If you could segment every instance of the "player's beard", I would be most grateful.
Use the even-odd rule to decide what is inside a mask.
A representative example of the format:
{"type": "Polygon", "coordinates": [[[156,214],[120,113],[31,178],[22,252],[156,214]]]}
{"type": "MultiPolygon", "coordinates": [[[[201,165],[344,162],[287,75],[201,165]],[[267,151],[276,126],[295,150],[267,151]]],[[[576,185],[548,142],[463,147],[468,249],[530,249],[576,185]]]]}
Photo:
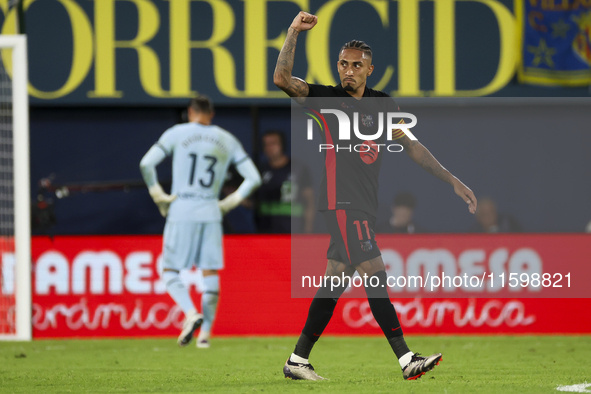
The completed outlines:
{"type": "Polygon", "coordinates": [[[348,83],[342,88],[346,91],[350,92],[354,92],[357,90],[350,84],[348,83]]]}

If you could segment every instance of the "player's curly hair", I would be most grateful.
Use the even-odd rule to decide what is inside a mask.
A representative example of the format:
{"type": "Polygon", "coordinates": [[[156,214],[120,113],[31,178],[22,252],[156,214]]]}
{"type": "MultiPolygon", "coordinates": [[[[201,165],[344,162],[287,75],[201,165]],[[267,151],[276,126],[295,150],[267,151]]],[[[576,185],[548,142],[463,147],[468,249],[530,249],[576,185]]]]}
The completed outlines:
{"type": "Polygon", "coordinates": [[[372,56],[372,51],[370,46],[363,41],[359,40],[352,40],[348,42],[341,48],[341,52],[346,49],[355,49],[359,50],[368,55],[371,60],[372,56]]]}
{"type": "Polygon", "coordinates": [[[212,100],[208,96],[204,95],[200,95],[190,100],[189,106],[196,112],[208,113],[212,113],[214,109],[212,100]]]}

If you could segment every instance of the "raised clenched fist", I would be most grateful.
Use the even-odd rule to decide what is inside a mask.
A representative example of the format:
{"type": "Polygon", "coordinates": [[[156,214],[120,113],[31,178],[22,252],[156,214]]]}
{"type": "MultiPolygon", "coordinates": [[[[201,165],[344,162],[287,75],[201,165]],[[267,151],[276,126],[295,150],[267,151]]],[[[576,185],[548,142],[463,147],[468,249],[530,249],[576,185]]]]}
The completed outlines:
{"type": "Polygon", "coordinates": [[[317,16],[311,14],[303,11],[300,11],[293,21],[291,25],[292,28],[299,32],[309,30],[313,28],[317,23],[317,16]]]}

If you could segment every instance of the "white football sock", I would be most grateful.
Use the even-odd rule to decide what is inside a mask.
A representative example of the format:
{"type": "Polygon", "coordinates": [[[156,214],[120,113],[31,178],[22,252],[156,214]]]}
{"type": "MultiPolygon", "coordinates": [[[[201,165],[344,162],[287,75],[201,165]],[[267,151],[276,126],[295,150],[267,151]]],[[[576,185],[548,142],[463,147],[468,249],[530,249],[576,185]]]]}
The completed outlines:
{"type": "Polygon", "coordinates": [[[187,289],[183,283],[181,282],[179,274],[176,272],[168,271],[164,271],[161,276],[162,279],[166,285],[167,291],[168,293],[185,314],[185,316],[189,315],[191,311],[196,309],[187,289]]]}
{"type": "Polygon", "coordinates": [[[202,296],[201,302],[204,320],[200,330],[210,332],[214,321],[219,297],[219,275],[211,275],[203,277],[204,287],[204,292],[202,296]]]}
{"type": "Polygon", "coordinates": [[[295,362],[293,363],[309,364],[309,360],[299,356],[298,357],[295,353],[292,353],[291,357],[290,355],[290,361],[295,362]]]}
{"type": "Polygon", "coordinates": [[[410,362],[414,354],[413,352],[409,352],[404,355],[398,360],[401,367],[402,368],[406,367],[410,362]]]}

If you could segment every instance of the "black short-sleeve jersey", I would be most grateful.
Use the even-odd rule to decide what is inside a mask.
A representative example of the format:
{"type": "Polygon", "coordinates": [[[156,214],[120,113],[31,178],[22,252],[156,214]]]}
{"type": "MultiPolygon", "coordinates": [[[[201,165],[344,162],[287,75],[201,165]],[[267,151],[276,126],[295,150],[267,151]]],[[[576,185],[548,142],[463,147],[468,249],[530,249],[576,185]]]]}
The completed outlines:
{"type": "MultiPolygon", "coordinates": [[[[329,86],[309,84],[309,98],[323,97],[328,99],[318,99],[306,100],[303,105],[312,104],[309,109],[325,123],[321,131],[323,144],[334,145],[334,149],[324,149],[325,159],[325,168],[319,192],[319,203],[318,207],[319,211],[346,209],[361,210],[375,217],[378,205],[378,180],[383,155],[386,151],[386,145],[393,142],[386,139],[388,131],[384,130],[379,138],[372,140],[362,140],[353,133],[354,112],[357,114],[359,132],[364,135],[376,134],[380,123],[379,116],[385,116],[385,112],[398,112],[398,106],[388,94],[366,87],[362,99],[355,99],[345,91],[340,84],[336,86],[329,86]],[[322,114],[320,107],[337,109],[347,114],[351,120],[351,140],[339,140],[339,122],[334,114],[322,114]],[[365,98],[384,98],[367,100],[365,98]]],[[[382,123],[385,130],[386,123],[385,118],[382,123]]]]}

